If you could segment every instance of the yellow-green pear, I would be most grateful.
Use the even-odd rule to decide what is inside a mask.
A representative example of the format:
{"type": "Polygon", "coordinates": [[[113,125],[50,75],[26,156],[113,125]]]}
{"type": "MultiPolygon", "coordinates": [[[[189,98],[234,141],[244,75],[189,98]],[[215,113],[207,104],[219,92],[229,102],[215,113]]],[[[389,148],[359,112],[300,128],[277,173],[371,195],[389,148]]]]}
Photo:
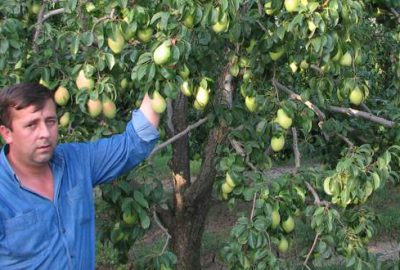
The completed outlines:
{"type": "Polygon", "coordinates": [[[299,1],[297,0],[285,0],[284,3],[285,8],[288,12],[292,12],[296,11],[299,4],[299,1]]]}
{"type": "Polygon", "coordinates": [[[107,40],[108,45],[111,50],[116,54],[117,54],[121,53],[125,44],[125,40],[122,34],[118,29],[116,33],[115,32],[115,37],[109,37],[107,40]]]}
{"type": "Polygon", "coordinates": [[[274,229],[280,224],[281,218],[278,210],[273,210],[271,214],[271,221],[272,219],[271,227],[274,229]]]}
{"type": "Polygon", "coordinates": [[[196,96],[196,100],[200,106],[204,108],[207,104],[209,100],[209,94],[208,90],[201,86],[199,86],[198,89],[196,96]]]}
{"type": "Polygon", "coordinates": [[[296,62],[291,62],[289,66],[292,72],[292,73],[296,73],[296,72],[298,68],[298,66],[296,62]]]}
{"type": "Polygon", "coordinates": [[[163,42],[160,46],[156,48],[153,54],[153,59],[156,64],[161,65],[162,65],[166,63],[170,60],[171,56],[171,45],[172,45],[170,41],[165,41],[167,42],[163,42]]]}
{"type": "Polygon", "coordinates": [[[277,114],[277,121],[278,123],[282,128],[287,129],[292,125],[292,118],[289,117],[283,109],[278,109],[277,114]]]}
{"type": "Polygon", "coordinates": [[[213,31],[216,33],[220,33],[226,31],[228,31],[227,30],[229,26],[229,22],[228,15],[225,13],[224,13],[221,19],[215,23],[212,27],[213,31]]]}
{"type": "Polygon", "coordinates": [[[111,100],[109,99],[105,99],[107,100],[103,101],[102,106],[103,115],[107,118],[112,119],[115,117],[116,113],[116,107],[115,103],[111,100]]]}
{"type": "Polygon", "coordinates": [[[222,192],[227,194],[233,191],[234,187],[230,186],[227,182],[224,182],[221,187],[222,191],[222,192]]]}
{"type": "Polygon", "coordinates": [[[362,102],[364,98],[364,95],[360,88],[357,85],[351,92],[349,98],[351,103],[355,105],[360,105],[362,102]]]}
{"type": "Polygon", "coordinates": [[[190,85],[188,81],[183,81],[181,85],[180,84],[180,89],[183,94],[188,97],[192,95],[192,90],[190,85]]]}
{"type": "Polygon", "coordinates": [[[285,237],[282,237],[279,242],[278,247],[279,252],[284,253],[286,253],[287,252],[289,247],[289,243],[285,237]]]}
{"type": "Polygon", "coordinates": [[[66,112],[60,117],[59,122],[60,126],[61,126],[65,127],[69,125],[70,119],[70,113],[68,112],[66,112]]]}
{"type": "Polygon", "coordinates": [[[255,112],[257,109],[257,104],[256,99],[255,97],[247,96],[245,98],[245,104],[247,108],[250,112],[255,112]]]}
{"type": "Polygon", "coordinates": [[[351,66],[352,62],[352,57],[350,53],[348,52],[346,52],[340,59],[340,65],[345,66],[351,66]]]}
{"type": "Polygon", "coordinates": [[[270,50],[269,55],[273,61],[276,61],[284,54],[285,50],[283,47],[278,48],[276,51],[271,51],[270,50]]]}
{"type": "Polygon", "coordinates": [[[151,100],[151,106],[153,110],[159,114],[163,113],[165,111],[166,107],[166,102],[164,98],[158,91],[154,91],[153,94],[153,96],[151,100]]]}
{"type": "Polygon", "coordinates": [[[285,142],[285,139],[283,135],[282,135],[278,137],[275,137],[277,136],[272,137],[271,142],[271,147],[273,151],[277,152],[282,150],[284,146],[285,142]]]}
{"type": "Polygon", "coordinates": [[[183,25],[184,25],[188,28],[193,28],[194,24],[194,19],[193,15],[189,14],[185,16],[183,20],[183,25]]]}
{"type": "Polygon", "coordinates": [[[87,78],[85,75],[83,70],[80,70],[76,79],[76,84],[78,88],[79,89],[83,89],[92,90],[94,87],[94,80],[91,78],[87,78]]]}
{"type": "Polygon", "coordinates": [[[288,219],[282,222],[282,228],[283,228],[285,232],[289,233],[293,231],[295,227],[294,218],[293,220],[292,216],[289,216],[288,219]]]}
{"type": "Polygon", "coordinates": [[[225,182],[230,186],[233,188],[237,185],[236,184],[230,174],[229,174],[227,171],[226,176],[225,182]]]}
{"type": "Polygon", "coordinates": [[[87,103],[88,111],[90,116],[94,118],[100,115],[102,111],[102,102],[98,99],[95,100],[89,99],[87,103]]]}
{"type": "Polygon", "coordinates": [[[61,106],[62,106],[66,105],[70,97],[69,91],[63,86],[59,86],[55,92],[54,94],[54,98],[56,103],[57,104],[61,106]]]}
{"type": "Polygon", "coordinates": [[[151,28],[144,28],[146,29],[142,29],[138,30],[137,35],[138,38],[141,42],[146,43],[150,41],[152,37],[153,31],[153,29],[151,28]]]}

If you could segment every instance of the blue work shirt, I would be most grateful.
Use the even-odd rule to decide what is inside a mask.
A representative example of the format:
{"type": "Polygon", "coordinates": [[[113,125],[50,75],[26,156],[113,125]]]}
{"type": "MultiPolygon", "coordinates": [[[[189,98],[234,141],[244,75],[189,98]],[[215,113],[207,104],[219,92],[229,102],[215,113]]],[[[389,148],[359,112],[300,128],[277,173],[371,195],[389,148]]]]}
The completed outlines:
{"type": "Polygon", "coordinates": [[[154,146],[159,136],[158,131],[146,118],[140,110],[133,112],[132,120],[128,123],[124,133],[101,139],[95,142],[58,144],[50,163],[54,181],[54,200],[52,201],[22,186],[6,157],[8,146],[2,147],[0,159],[0,269],[4,270],[19,269],[57,269],[86,270],[95,269],[95,220],[94,199],[92,190],[94,186],[110,181],[133,168],[146,158],[154,146]]]}

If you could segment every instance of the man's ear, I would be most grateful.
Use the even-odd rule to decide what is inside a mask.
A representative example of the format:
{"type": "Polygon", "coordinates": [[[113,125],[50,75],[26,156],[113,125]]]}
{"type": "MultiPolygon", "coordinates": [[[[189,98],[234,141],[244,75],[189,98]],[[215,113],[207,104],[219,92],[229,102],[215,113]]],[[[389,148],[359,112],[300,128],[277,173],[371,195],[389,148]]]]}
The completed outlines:
{"type": "Polygon", "coordinates": [[[0,125],[0,134],[6,143],[9,144],[12,142],[12,131],[7,127],[3,125],[0,125]]]}

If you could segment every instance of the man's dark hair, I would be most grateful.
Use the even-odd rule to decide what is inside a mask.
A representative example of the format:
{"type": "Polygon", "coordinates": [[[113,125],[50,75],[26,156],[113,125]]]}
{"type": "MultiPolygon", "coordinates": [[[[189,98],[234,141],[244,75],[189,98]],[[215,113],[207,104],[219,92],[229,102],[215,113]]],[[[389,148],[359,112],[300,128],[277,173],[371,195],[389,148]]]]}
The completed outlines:
{"type": "Polygon", "coordinates": [[[3,88],[0,92],[0,125],[3,125],[11,129],[11,108],[16,110],[20,110],[33,105],[36,110],[40,110],[44,107],[46,102],[50,99],[54,101],[53,91],[51,91],[46,87],[38,83],[21,83],[9,87],[3,88]]]}

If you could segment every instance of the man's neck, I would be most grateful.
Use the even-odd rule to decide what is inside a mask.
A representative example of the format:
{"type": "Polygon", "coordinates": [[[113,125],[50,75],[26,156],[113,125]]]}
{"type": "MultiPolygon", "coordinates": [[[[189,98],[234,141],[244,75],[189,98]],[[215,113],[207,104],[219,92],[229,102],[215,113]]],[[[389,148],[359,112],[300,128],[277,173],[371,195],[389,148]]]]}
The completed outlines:
{"type": "Polygon", "coordinates": [[[54,186],[52,173],[50,167],[48,163],[41,165],[33,166],[19,162],[15,159],[10,152],[7,157],[16,175],[22,186],[27,188],[53,201],[54,190],[54,186]]]}

